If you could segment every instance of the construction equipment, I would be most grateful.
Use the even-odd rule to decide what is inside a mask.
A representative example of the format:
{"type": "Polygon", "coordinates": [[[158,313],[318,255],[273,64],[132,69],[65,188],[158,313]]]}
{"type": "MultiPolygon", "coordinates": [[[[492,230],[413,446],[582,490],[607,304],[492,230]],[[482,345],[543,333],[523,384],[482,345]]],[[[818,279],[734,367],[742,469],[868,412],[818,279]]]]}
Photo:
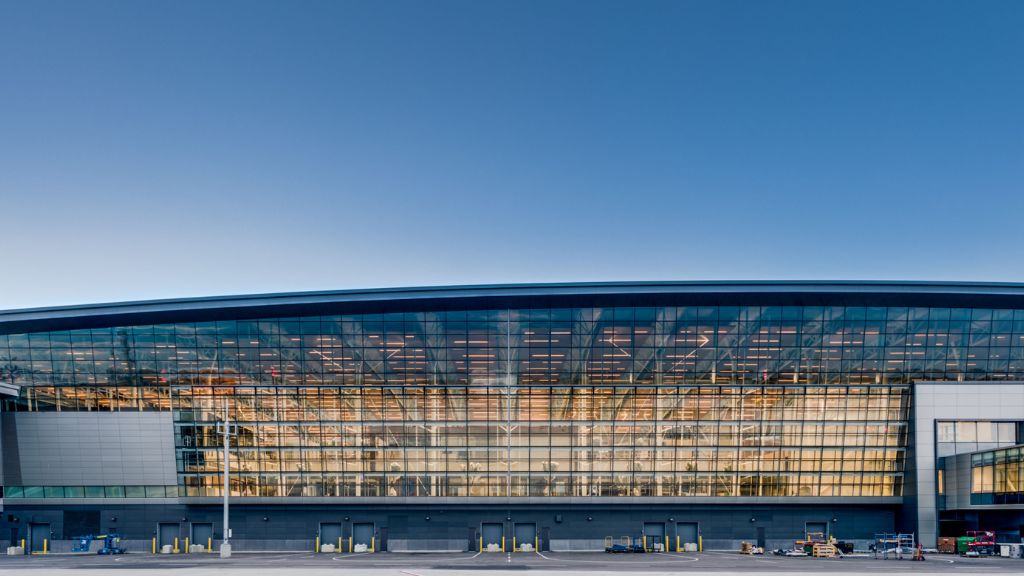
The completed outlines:
{"type": "Polygon", "coordinates": [[[977,531],[967,531],[966,536],[969,540],[967,544],[967,552],[975,552],[980,555],[994,555],[996,548],[996,540],[994,531],[979,530],[977,531]]]}
{"type": "Polygon", "coordinates": [[[121,540],[121,535],[117,533],[110,533],[101,535],[88,535],[75,537],[74,540],[78,541],[76,545],[72,548],[72,552],[89,552],[93,540],[99,540],[103,541],[103,547],[98,550],[96,554],[103,555],[118,555],[123,554],[127,551],[120,546],[121,540]]]}

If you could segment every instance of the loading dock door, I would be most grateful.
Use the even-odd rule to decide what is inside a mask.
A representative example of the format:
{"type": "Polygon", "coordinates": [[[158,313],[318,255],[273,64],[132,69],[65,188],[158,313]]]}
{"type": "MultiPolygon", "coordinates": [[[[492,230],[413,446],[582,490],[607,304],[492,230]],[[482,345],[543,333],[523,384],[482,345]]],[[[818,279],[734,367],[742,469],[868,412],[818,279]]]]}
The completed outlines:
{"type": "Polygon", "coordinates": [[[376,543],[373,542],[374,528],[374,523],[353,523],[353,547],[360,544],[366,545],[368,550],[372,550],[372,546],[376,543]]]}
{"type": "Polygon", "coordinates": [[[191,542],[206,547],[212,545],[213,527],[212,523],[193,523],[191,526],[192,535],[191,536],[191,542]]]}
{"type": "Polygon", "coordinates": [[[500,547],[503,543],[503,523],[483,523],[481,526],[481,531],[483,550],[487,551],[488,545],[495,544],[500,547]]]}
{"type": "Polygon", "coordinates": [[[159,523],[158,528],[158,546],[162,548],[164,546],[169,545],[173,547],[175,545],[175,541],[179,536],[179,523],[159,523]]]}
{"type": "Polygon", "coordinates": [[[29,526],[29,552],[42,552],[44,548],[44,540],[50,539],[50,525],[47,523],[31,523],[29,526]]]}
{"type": "Polygon", "coordinates": [[[698,544],[699,538],[698,539],[699,534],[698,523],[694,522],[677,522],[676,533],[678,538],[679,544],[681,548],[688,544],[698,544]]]}
{"type": "Polygon", "coordinates": [[[826,539],[828,538],[828,524],[825,522],[805,522],[805,530],[806,534],[810,534],[817,533],[823,534],[826,539]]]}
{"type": "Polygon", "coordinates": [[[645,544],[647,550],[653,550],[656,544],[661,544],[664,552],[668,549],[665,534],[665,524],[660,522],[645,522],[643,526],[643,532],[646,541],[645,544]]]}
{"type": "Polygon", "coordinates": [[[341,530],[341,523],[321,522],[319,527],[320,541],[320,545],[331,544],[339,548],[336,550],[340,552],[341,530]]]}
{"type": "Polygon", "coordinates": [[[524,543],[534,547],[535,552],[538,546],[537,537],[537,529],[535,523],[515,523],[514,527],[515,545],[516,548],[520,548],[524,543]]]}

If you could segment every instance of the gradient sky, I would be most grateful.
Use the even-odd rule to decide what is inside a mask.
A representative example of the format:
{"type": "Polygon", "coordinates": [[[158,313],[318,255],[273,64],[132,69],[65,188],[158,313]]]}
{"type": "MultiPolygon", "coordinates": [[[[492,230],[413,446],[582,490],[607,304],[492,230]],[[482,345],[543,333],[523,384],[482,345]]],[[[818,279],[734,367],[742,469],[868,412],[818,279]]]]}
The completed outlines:
{"type": "Polygon", "coordinates": [[[0,6],[0,308],[220,294],[433,284],[644,279],[908,279],[1024,281],[1024,1],[852,1],[566,2],[554,1],[282,2],[1,1],[0,6]]]}

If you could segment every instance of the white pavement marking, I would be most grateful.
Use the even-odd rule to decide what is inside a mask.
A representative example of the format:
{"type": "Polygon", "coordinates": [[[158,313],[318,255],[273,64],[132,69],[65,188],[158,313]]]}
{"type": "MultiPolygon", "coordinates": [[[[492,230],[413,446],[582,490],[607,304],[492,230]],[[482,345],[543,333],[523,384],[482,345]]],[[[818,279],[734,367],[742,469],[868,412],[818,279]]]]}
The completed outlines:
{"type": "Polygon", "coordinates": [[[677,556],[669,554],[663,553],[656,553],[656,554],[668,557],[675,561],[684,562],[696,562],[700,560],[700,558],[695,556],[693,557],[681,556],[677,556]]]}
{"type": "Polygon", "coordinates": [[[352,553],[347,556],[336,556],[332,557],[332,560],[337,560],[337,561],[355,558],[355,557],[366,556],[370,553],[366,552],[362,552],[360,553],[352,553]]]}
{"type": "MultiPolygon", "coordinates": [[[[380,561],[385,564],[394,564],[400,559],[397,563],[402,565],[415,564],[432,561],[439,562],[453,562],[468,561],[476,558],[482,554],[478,552],[472,556],[468,557],[463,556],[452,558],[448,558],[442,555],[432,554],[428,556],[420,557],[411,556],[405,557],[397,556],[385,557],[380,561]]],[[[355,557],[374,557],[368,552],[364,553],[354,553],[347,556],[337,556],[330,558],[337,561],[355,559],[355,557]]]]}
{"type": "MultiPolygon", "coordinates": [[[[577,563],[591,563],[608,564],[609,560],[589,560],[562,558],[552,558],[544,555],[537,550],[536,554],[547,560],[558,562],[577,563]]],[[[664,555],[669,557],[672,561],[656,561],[652,564],[670,564],[674,561],[679,562],[694,562],[699,561],[698,557],[676,557],[668,554],[658,553],[653,553],[664,555]]]]}

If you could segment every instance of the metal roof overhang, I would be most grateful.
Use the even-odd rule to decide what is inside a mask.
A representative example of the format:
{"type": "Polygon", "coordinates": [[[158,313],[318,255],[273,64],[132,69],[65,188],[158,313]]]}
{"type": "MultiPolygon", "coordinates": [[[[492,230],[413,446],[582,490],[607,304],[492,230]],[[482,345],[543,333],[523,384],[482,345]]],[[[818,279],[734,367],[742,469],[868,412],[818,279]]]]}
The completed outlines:
{"type": "Polygon", "coordinates": [[[206,297],[69,306],[0,311],[0,334],[140,324],[280,317],[343,313],[378,313],[466,309],[537,308],[580,306],[734,305],[815,306],[823,305],[1024,308],[1024,283],[1010,283],[856,281],[653,281],[649,282],[603,282],[483,285],[367,289],[206,297]]]}

